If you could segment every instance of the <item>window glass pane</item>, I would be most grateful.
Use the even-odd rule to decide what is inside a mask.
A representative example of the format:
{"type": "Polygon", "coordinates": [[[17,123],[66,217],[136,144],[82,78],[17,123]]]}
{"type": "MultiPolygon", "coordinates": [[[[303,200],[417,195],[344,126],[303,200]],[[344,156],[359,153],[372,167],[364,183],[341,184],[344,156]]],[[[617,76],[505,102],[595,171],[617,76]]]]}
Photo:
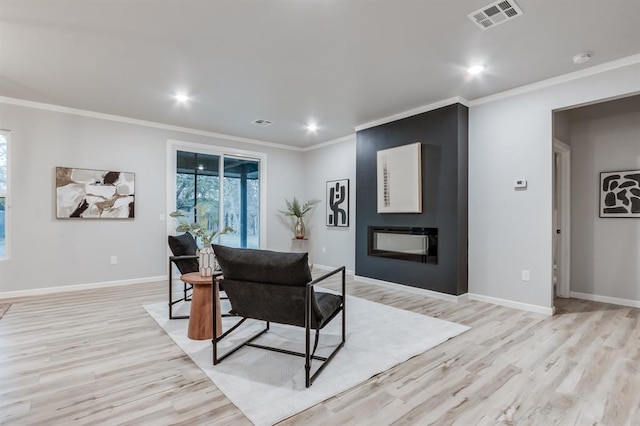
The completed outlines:
{"type": "Polygon", "coordinates": [[[176,191],[176,209],[190,214],[186,219],[191,222],[200,220],[196,217],[196,207],[203,208],[208,230],[219,230],[219,156],[192,152],[178,151],[177,156],[176,191]]]}
{"type": "Polygon", "coordinates": [[[7,159],[8,147],[7,139],[4,134],[0,134],[0,257],[4,257],[6,253],[6,208],[7,176],[8,158],[7,159]]]}
{"type": "Polygon", "coordinates": [[[7,189],[7,167],[8,163],[7,154],[7,139],[4,134],[0,134],[0,197],[5,197],[7,189]]]}
{"type": "Polygon", "coordinates": [[[5,228],[6,224],[5,215],[5,209],[6,201],[5,197],[0,197],[0,258],[6,256],[6,245],[5,228]]]}
{"type": "Polygon", "coordinates": [[[259,248],[259,195],[260,191],[259,184],[259,161],[229,157],[224,157],[224,226],[234,228],[233,232],[221,236],[221,243],[233,247],[259,248]]]}
{"type": "Polygon", "coordinates": [[[196,207],[204,206],[208,230],[218,231],[223,227],[233,227],[233,232],[220,236],[219,240],[213,242],[235,247],[259,248],[260,223],[260,207],[259,160],[224,156],[223,173],[219,170],[221,156],[183,151],[178,151],[176,169],[176,208],[189,214],[188,222],[198,221],[196,207]],[[220,175],[223,175],[223,200],[221,205],[220,194],[220,175]],[[220,218],[221,208],[224,216],[220,218]]]}

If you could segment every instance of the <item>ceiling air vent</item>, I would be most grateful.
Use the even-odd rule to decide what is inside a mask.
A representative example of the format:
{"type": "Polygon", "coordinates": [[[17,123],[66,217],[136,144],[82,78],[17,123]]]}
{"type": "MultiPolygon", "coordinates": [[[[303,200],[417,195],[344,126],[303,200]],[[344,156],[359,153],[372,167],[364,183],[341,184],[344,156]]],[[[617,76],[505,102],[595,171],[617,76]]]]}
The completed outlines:
{"type": "Polygon", "coordinates": [[[250,123],[261,127],[265,127],[269,126],[273,124],[273,122],[268,120],[262,119],[257,119],[250,123]]]}
{"type": "Polygon", "coordinates": [[[468,15],[469,18],[483,30],[494,27],[511,19],[521,16],[523,12],[513,0],[502,0],[491,4],[480,9],[468,15]]]}

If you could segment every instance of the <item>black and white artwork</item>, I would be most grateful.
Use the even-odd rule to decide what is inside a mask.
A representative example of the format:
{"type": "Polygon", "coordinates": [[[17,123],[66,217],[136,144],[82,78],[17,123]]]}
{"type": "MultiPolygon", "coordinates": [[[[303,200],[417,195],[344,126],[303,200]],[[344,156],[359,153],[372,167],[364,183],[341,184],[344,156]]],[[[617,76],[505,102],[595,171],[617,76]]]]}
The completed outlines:
{"type": "Polygon", "coordinates": [[[349,227],[349,180],[347,179],[340,180],[328,181],[326,187],[327,195],[326,226],[345,227],[349,227]]]}
{"type": "Polygon", "coordinates": [[[640,218],[640,170],[634,170],[632,171],[602,172],[600,175],[600,217],[605,218],[640,218]]]}
{"type": "Polygon", "coordinates": [[[388,149],[377,151],[377,213],[422,213],[422,206],[421,143],[419,142],[388,149]]]}
{"type": "Polygon", "coordinates": [[[62,167],[56,167],[56,218],[61,219],[134,219],[134,192],[135,174],[126,172],[62,167]]]}

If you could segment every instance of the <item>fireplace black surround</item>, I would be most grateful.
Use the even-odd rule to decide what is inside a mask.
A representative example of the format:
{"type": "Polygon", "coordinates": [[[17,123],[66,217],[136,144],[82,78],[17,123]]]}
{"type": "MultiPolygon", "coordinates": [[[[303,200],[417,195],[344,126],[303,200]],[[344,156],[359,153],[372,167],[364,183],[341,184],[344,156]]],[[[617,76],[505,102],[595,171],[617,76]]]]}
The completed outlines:
{"type": "MultiPolygon", "coordinates": [[[[468,108],[460,104],[454,104],[406,118],[357,131],[356,140],[356,241],[355,274],[359,276],[458,296],[468,292],[468,272],[467,268],[468,248],[468,160],[468,134],[467,130],[468,108]],[[377,213],[377,151],[420,141],[422,145],[421,151],[422,165],[422,213],[377,213]],[[382,227],[437,227],[437,257],[436,264],[419,261],[402,261],[395,258],[372,255],[369,250],[369,226],[382,227]]],[[[427,261],[431,255],[427,252],[427,261]]]]}
{"type": "Polygon", "coordinates": [[[380,227],[370,226],[368,229],[368,255],[401,260],[434,264],[438,264],[438,228],[399,227],[380,227]]]}

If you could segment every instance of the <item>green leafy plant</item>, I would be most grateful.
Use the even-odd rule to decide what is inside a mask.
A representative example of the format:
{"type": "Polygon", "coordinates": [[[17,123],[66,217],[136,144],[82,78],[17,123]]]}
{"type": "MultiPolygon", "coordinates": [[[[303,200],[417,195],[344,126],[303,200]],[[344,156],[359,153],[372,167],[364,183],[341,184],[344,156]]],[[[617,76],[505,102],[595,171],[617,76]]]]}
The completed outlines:
{"type": "Polygon", "coordinates": [[[279,211],[286,216],[293,216],[298,218],[302,218],[307,213],[314,208],[316,204],[320,203],[320,200],[314,199],[308,201],[301,205],[297,198],[294,196],[292,201],[285,199],[286,209],[279,211]]]}
{"type": "Polygon", "coordinates": [[[169,215],[177,220],[176,232],[189,232],[195,237],[201,239],[204,247],[209,246],[214,239],[220,235],[235,231],[230,227],[224,227],[221,231],[211,230],[208,229],[208,220],[206,215],[208,208],[206,204],[199,204],[195,207],[197,214],[197,221],[193,222],[190,222],[183,218],[189,217],[188,213],[181,211],[174,211],[169,215]]]}

